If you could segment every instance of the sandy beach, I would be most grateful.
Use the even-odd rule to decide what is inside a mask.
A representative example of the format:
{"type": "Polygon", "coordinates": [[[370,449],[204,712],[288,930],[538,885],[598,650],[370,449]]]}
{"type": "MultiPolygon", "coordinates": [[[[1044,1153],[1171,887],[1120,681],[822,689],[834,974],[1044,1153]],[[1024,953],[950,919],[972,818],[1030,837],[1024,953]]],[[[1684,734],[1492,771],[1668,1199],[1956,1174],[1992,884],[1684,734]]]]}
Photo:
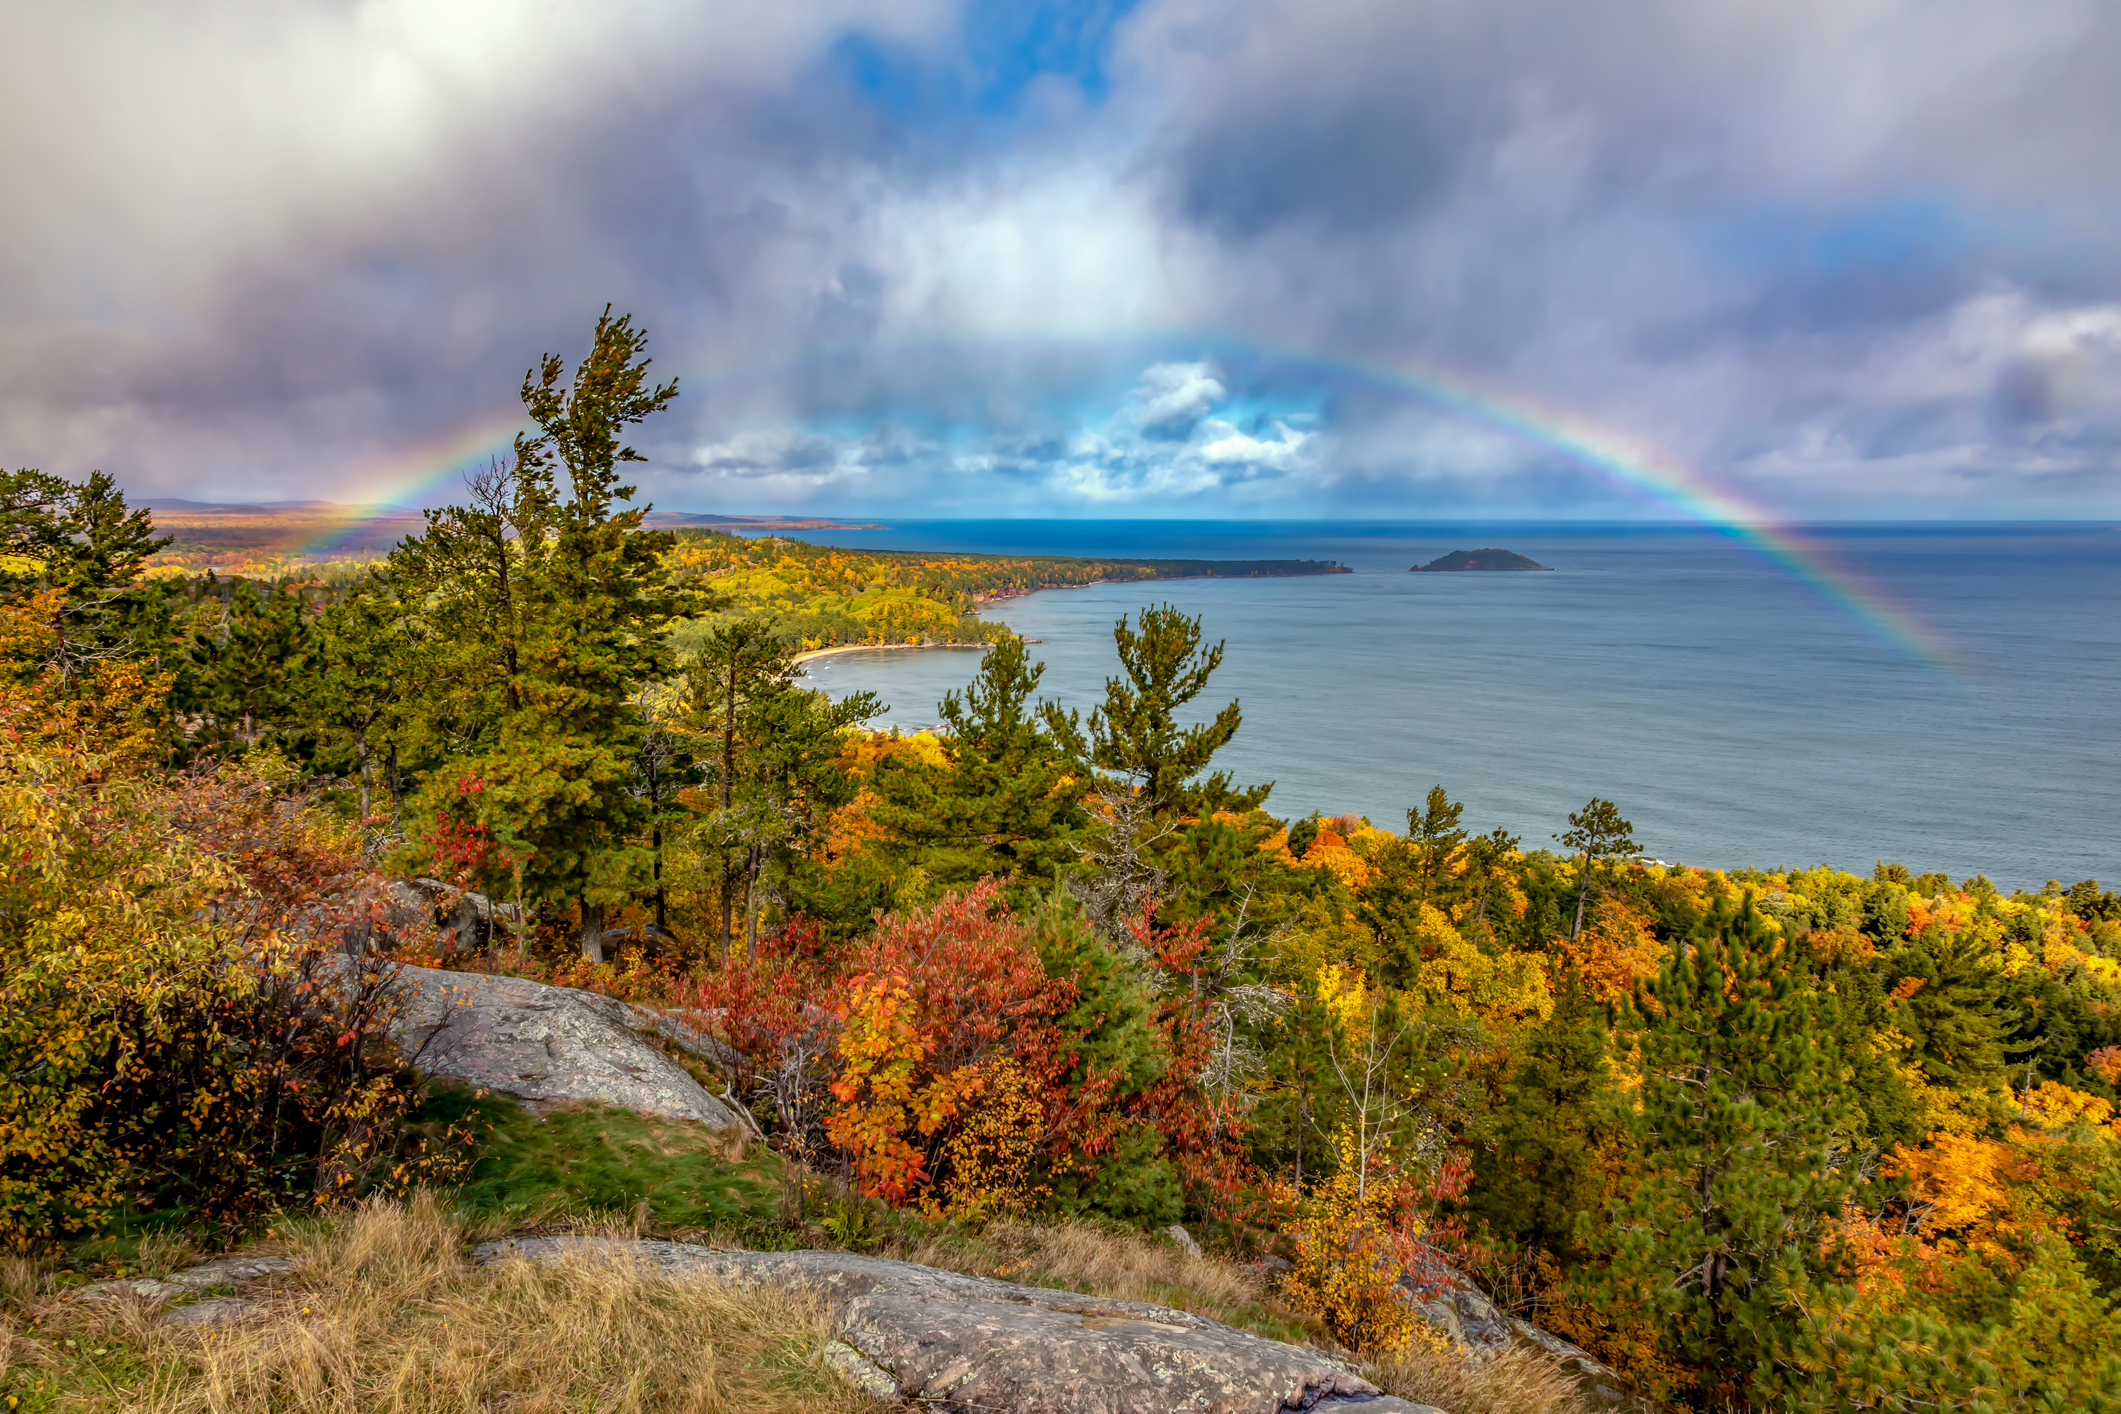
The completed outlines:
{"type": "Polygon", "coordinates": [[[915,644],[868,644],[846,645],[804,652],[794,656],[792,660],[797,665],[819,658],[841,654],[875,652],[944,649],[984,650],[992,645],[984,643],[919,643],[915,644]]]}

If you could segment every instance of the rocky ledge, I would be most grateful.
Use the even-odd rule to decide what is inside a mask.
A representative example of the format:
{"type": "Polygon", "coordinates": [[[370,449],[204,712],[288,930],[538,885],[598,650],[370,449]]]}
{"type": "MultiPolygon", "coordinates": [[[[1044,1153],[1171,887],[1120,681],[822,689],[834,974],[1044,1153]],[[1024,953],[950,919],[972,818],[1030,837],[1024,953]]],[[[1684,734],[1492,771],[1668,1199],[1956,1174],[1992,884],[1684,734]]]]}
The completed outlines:
{"type": "Polygon", "coordinates": [[[912,1401],[937,1410],[1013,1414],[1280,1414],[1284,1411],[1362,1410],[1364,1414],[1438,1414],[1433,1409],[1384,1395],[1324,1352],[1278,1342],[1172,1308],[1030,1287],[856,1254],[822,1251],[759,1253],[649,1240],[563,1237],[515,1239],[484,1244],[474,1254],[481,1263],[550,1259],[585,1250],[648,1263],[669,1273],[811,1293],[823,1301],[840,1337],[830,1354],[849,1377],[879,1399],[912,1401]]]}
{"type": "Polygon", "coordinates": [[[680,1033],[679,1022],[607,996],[515,978],[395,965],[400,1007],[390,1027],[393,1040],[415,1070],[514,1096],[535,1109],[562,1103],[591,1101],[661,1117],[696,1121],[715,1128],[739,1127],[744,1121],[728,1103],[710,1093],[644,1033],[661,1032],[694,1050],[706,1042],[680,1033]]]}

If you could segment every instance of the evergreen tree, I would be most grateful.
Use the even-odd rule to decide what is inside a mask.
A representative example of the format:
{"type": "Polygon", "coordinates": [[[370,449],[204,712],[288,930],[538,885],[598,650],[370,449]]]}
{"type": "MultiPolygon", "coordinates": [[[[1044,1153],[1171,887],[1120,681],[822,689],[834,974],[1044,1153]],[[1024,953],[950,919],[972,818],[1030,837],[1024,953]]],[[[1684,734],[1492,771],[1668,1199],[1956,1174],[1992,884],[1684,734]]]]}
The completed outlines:
{"type": "Polygon", "coordinates": [[[310,663],[302,684],[301,699],[306,725],[319,737],[326,752],[342,753],[355,777],[360,816],[364,832],[373,812],[373,781],[379,733],[396,723],[412,657],[401,610],[387,579],[378,573],[326,608],[315,623],[310,663]]]}
{"type": "Polygon", "coordinates": [[[1043,726],[1040,710],[1030,704],[1046,665],[1030,662],[1022,640],[1012,635],[999,640],[984,655],[977,675],[962,695],[949,691],[939,705],[948,761],[940,768],[917,762],[887,761],[879,766],[875,786],[880,798],[871,814],[903,851],[943,886],[967,886],[988,873],[1001,876],[1019,891],[1026,885],[1050,883],[1073,856],[1069,841],[1088,819],[1077,790],[1064,789],[1064,782],[1076,773],[1065,748],[1043,726]]]}
{"type": "MultiPolygon", "coordinates": [[[[1090,715],[1091,759],[1095,765],[1130,777],[1155,809],[1176,807],[1187,787],[1240,726],[1239,704],[1232,700],[1207,723],[1179,726],[1178,713],[1199,696],[1222,659],[1223,643],[1201,649],[1201,622],[1168,604],[1142,610],[1137,628],[1124,617],[1115,624],[1114,636],[1124,677],[1107,678],[1105,704],[1090,715]]],[[[1226,776],[1202,785],[1221,795],[1230,790],[1226,776]]]]}
{"type": "MultiPolygon", "coordinates": [[[[1721,901],[1685,945],[1675,948],[1638,996],[1641,1099],[1632,1127],[1644,1163],[1636,1187],[1612,1217],[1616,1252],[1596,1289],[1598,1299],[1622,1306],[1644,1300],[1659,1319],[1667,1347],[1705,1372],[1700,1397],[1742,1399],[1790,1339],[1797,1316],[1783,1305],[1788,1292],[1827,1275],[1834,1256],[1823,1246],[1828,1227],[1852,1189],[1836,1161],[1852,1125],[1852,1103],[1840,1058],[1820,1043],[1837,1030],[1836,999],[1813,990],[1795,945],[1775,936],[1749,900],[1738,910],[1721,901]]],[[[1579,1240],[1596,1247],[1603,1234],[1588,1216],[1578,1224],[1579,1240]]]]}
{"type": "Polygon", "coordinates": [[[219,623],[196,634],[191,648],[185,706],[212,719],[216,735],[235,737],[245,748],[256,747],[269,736],[282,737],[298,728],[303,714],[300,706],[315,640],[307,601],[298,590],[282,587],[261,594],[250,582],[240,580],[231,590],[219,623]]]}
{"type": "Polygon", "coordinates": [[[493,749],[505,721],[526,709],[526,674],[532,669],[533,644],[542,631],[533,584],[549,540],[554,511],[548,478],[518,476],[515,462],[496,461],[467,479],[468,503],[425,511],[425,533],[407,539],[392,553],[388,573],[406,606],[418,609],[421,691],[413,720],[424,736],[453,755],[474,756],[493,749]]]}
{"type": "Polygon", "coordinates": [[[1491,915],[1490,906],[1518,854],[1521,840],[1498,826],[1485,835],[1470,838],[1466,845],[1467,868],[1463,886],[1471,904],[1471,911],[1460,923],[1461,933],[1485,945],[1495,942],[1499,920],[1491,915]]]}
{"type": "Polygon", "coordinates": [[[2003,978],[1994,943],[1973,929],[1938,929],[1887,954],[1885,969],[1899,979],[1916,979],[1911,991],[1900,991],[1899,1020],[1904,1030],[1917,1041],[1916,1059],[1930,1084],[1971,1088],[1997,1076],[2004,1064],[2003,978]]]}
{"type": "Polygon", "coordinates": [[[1469,837],[1461,826],[1464,804],[1452,802],[1440,784],[1429,791],[1423,810],[1409,809],[1407,839],[1413,850],[1413,884],[1417,901],[1440,905],[1469,837]]]}
{"type": "Polygon", "coordinates": [[[1517,1243],[1547,1251],[1567,1265],[1576,1259],[1575,1234],[1580,1216],[1596,1211],[1602,1195],[1604,1151],[1624,1141],[1624,1125],[1612,1106],[1614,1096],[1603,1013],[1573,972],[1564,975],[1556,989],[1554,1013],[1531,1034],[1491,1116],[1488,1142],[1475,1150],[1475,1177],[1467,1207],[1494,1232],[1517,1243]]]}
{"type": "Polygon", "coordinates": [[[757,928],[752,903],[763,864],[788,861],[822,829],[831,812],[852,799],[853,788],[837,765],[840,732],[884,710],[872,692],[857,693],[838,703],[797,685],[798,667],[771,620],[750,617],[717,625],[685,668],[677,720],[701,741],[697,755],[717,796],[717,806],[701,824],[701,842],[717,862],[720,932],[717,948],[726,961],[733,945],[737,904],[743,902],[747,936],[757,928]]]}
{"type": "Polygon", "coordinates": [[[110,475],[98,470],[78,484],[35,469],[0,472],[0,596],[15,597],[34,587],[57,590],[51,655],[63,681],[71,682],[88,662],[103,658],[132,656],[160,647],[130,629],[149,598],[138,583],[145,560],[171,542],[171,537],[155,537],[149,511],[129,508],[110,475]]]}
{"type": "Polygon", "coordinates": [[[504,809],[530,886],[538,896],[570,898],[577,906],[583,956],[601,961],[604,910],[652,888],[655,854],[637,838],[652,810],[638,792],[636,767],[646,727],[635,706],[642,685],[667,677],[674,665],[666,629],[674,618],[707,605],[672,588],[661,564],[672,537],[642,528],[648,506],[629,507],[636,488],[619,483],[620,465],[645,459],[622,440],[626,428],[669,405],[677,385],[649,382],[645,334],[607,308],[570,383],[561,357],[548,354],[525,376],[520,395],[537,431],[518,435],[512,459],[472,479],[470,504],[429,513],[426,533],[395,551],[392,565],[420,613],[427,679],[435,686],[417,715],[432,750],[455,759],[422,792],[429,812],[447,811],[475,783],[482,818],[504,809]]]}
{"type": "Polygon", "coordinates": [[[568,814],[573,852],[583,861],[575,882],[584,955],[599,953],[604,908],[632,896],[653,867],[648,852],[630,839],[647,814],[629,786],[644,727],[632,704],[640,684],[666,677],[674,665],[666,629],[691,604],[670,585],[661,563],[674,538],[641,528],[649,506],[627,507],[637,488],[619,483],[619,465],[646,459],[621,440],[625,428],[666,407],[677,395],[676,383],[650,384],[645,333],[607,307],[596,326],[591,350],[562,388],[563,360],[549,353],[524,379],[521,398],[538,431],[517,436],[515,475],[550,512],[542,544],[530,547],[537,565],[529,583],[539,630],[531,639],[535,688],[503,738],[565,739],[582,766],[568,814]]]}
{"type": "Polygon", "coordinates": [[[1570,830],[1553,837],[1579,858],[1578,885],[1571,935],[1572,942],[1581,936],[1587,903],[1601,862],[1611,857],[1632,855],[1640,849],[1632,836],[1632,824],[1621,816],[1612,802],[1593,797],[1581,811],[1572,812],[1568,819],[1570,830]]]}

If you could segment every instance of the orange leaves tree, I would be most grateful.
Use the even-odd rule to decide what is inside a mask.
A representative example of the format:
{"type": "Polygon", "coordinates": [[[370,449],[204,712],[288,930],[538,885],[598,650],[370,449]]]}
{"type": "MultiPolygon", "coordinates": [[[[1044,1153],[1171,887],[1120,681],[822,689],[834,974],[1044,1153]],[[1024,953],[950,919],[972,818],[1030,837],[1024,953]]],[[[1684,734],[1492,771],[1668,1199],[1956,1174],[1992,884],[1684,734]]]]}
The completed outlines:
{"type": "Polygon", "coordinates": [[[848,1154],[861,1187],[896,1203],[905,1201],[941,1178],[938,1168],[954,1124],[989,1090],[990,1062],[1003,1054],[1018,1022],[1042,1008],[1047,990],[1046,974],[1026,928],[1002,905],[999,886],[989,879],[962,895],[884,921],[858,950],[840,1011],[840,1072],[830,1088],[840,1106],[826,1122],[827,1135],[848,1154]]]}
{"type": "Polygon", "coordinates": [[[1109,950],[1070,902],[1056,900],[1028,913],[1008,909],[999,883],[991,880],[933,905],[885,917],[870,936],[833,956],[802,920],[762,940],[759,954],[689,983],[679,998],[691,1017],[723,1042],[739,1095],[776,1126],[779,1146],[805,1160],[836,1150],[859,1185],[871,1194],[961,1216],[990,1216],[1038,1203],[1069,1212],[1095,1211],[1139,1221],[1175,1221],[1185,1180],[1228,1186],[1242,1154],[1232,1124],[1201,1096],[1199,1078],[1213,1044],[1190,993],[1151,998],[1136,968],[1109,950]]]}

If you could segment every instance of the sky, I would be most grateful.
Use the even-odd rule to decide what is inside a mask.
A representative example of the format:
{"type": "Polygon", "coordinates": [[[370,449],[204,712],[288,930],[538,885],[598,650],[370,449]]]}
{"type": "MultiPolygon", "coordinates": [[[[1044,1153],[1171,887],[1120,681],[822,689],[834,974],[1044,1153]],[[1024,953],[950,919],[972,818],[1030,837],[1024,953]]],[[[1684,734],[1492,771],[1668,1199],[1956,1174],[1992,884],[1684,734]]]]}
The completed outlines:
{"type": "Polygon", "coordinates": [[[602,0],[594,5],[508,0],[0,0],[0,463],[76,475],[105,468],[136,496],[434,504],[517,427],[522,372],[547,350],[578,359],[605,304],[635,315],[680,399],[638,431],[642,496],[664,509],[749,514],[1266,518],[1605,518],[1696,513],[1768,519],[2067,518],[2121,515],[2121,10],[2109,0],[1023,0],[602,0]]]}

